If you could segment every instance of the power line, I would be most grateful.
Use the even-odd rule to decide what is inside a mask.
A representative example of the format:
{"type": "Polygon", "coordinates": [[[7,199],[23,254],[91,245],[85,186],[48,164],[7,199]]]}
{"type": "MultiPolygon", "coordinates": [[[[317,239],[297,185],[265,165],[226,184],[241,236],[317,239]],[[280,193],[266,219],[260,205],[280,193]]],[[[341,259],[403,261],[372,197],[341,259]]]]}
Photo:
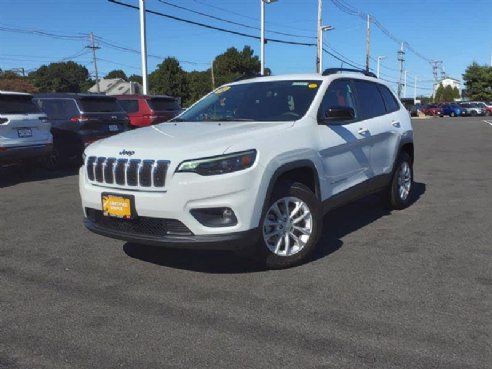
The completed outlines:
{"type": "MultiPolygon", "coordinates": [[[[205,28],[214,30],[235,35],[253,39],[260,40],[260,36],[251,35],[242,32],[234,31],[219,27],[213,26],[207,24],[201,23],[178,17],[155,11],[146,9],[146,12],[163,17],[186,23],[191,24],[205,28]]],[[[303,46],[316,46],[316,43],[307,43],[294,41],[290,41],[275,39],[268,38],[267,41],[277,43],[294,45],[303,46]]],[[[138,10],[140,7],[115,0],[107,0],[112,3],[138,10]]]]}
{"type": "Polygon", "coordinates": [[[357,16],[364,20],[369,16],[370,16],[372,23],[381,30],[381,32],[396,43],[400,45],[403,43],[406,49],[410,51],[417,56],[422,59],[431,64],[431,59],[423,55],[414,48],[407,42],[401,40],[393,34],[379,21],[373,16],[353,8],[342,0],[330,0],[335,6],[343,12],[352,16],[357,16]]]}
{"type": "MultiPolygon", "coordinates": [[[[157,0],[166,5],[179,9],[183,10],[202,16],[230,24],[239,26],[250,29],[259,30],[261,29],[258,27],[251,26],[241,23],[232,21],[208,14],[190,9],[185,7],[174,4],[164,0],[157,0]]],[[[301,38],[316,39],[316,37],[312,36],[305,36],[288,33],[273,31],[268,31],[269,33],[282,35],[285,36],[301,38]]]]}
{"type": "Polygon", "coordinates": [[[58,34],[50,32],[33,29],[27,29],[23,28],[0,25],[0,31],[16,33],[30,34],[34,34],[40,36],[47,37],[55,39],[68,40],[73,40],[77,41],[86,39],[86,35],[68,35],[58,34]]]}

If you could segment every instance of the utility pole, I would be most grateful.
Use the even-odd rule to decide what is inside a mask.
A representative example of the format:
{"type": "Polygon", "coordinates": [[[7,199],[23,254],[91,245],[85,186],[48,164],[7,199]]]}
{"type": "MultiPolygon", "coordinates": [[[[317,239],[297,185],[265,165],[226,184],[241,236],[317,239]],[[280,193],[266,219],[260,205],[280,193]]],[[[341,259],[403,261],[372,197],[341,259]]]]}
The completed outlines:
{"type": "Polygon", "coordinates": [[[147,57],[146,34],[146,29],[145,6],[145,0],[140,0],[140,4],[139,8],[140,12],[140,25],[141,47],[141,52],[142,74],[143,90],[143,94],[148,94],[147,71],[147,57]]]}
{"type": "Polygon", "coordinates": [[[316,65],[316,69],[317,73],[322,73],[321,66],[321,55],[323,51],[322,48],[323,48],[322,41],[322,37],[321,33],[323,32],[322,29],[322,0],[318,0],[318,6],[317,27],[317,50],[316,65]]]}
{"type": "Polygon", "coordinates": [[[434,101],[435,95],[437,89],[438,79],[438,71],[442,63],[442,61],[440,60],[432,60],[431,63],[432,64],[434,81],[433,86],[432,100],[434,101]]]}
{"type": "Polygon", "coordinates": [[[377,78],[380,78],[380,66],[381,60],[382,60],[386,57],[384,56],[378,56],[377,59],[377,78]]]}
{"type": "Polygon", "coordinates": [[[404,64],[404,60],[405,62],[404,56],[405,54],[404,49],[404,45],[402,41],[400,49],[398,52],[398,60],[400,64],[400,76],[398,84],[398,97],[401,98],[403,84],[404,64]]]}
{"type": "Polygon", "coordinates": [[[407,72],[409,71],[405,70],[404,73],[404,85],[403,83],[404,88],[403,97],[406,98],[407,96],[407,72]]]}
{"type": "Polygon", "coordinates": [[[97,64],[96,53],[96,49],[98,49],[101,47],[96,47],[94,41],[94,36],[92,32],[91,31],[90,36],[91,45],[86,47],[92,49],[93,57],[93,62],[95,71],[96,83],[97,93],[100,93],[99,79],[98,74],[97,64]]]}
{"type": "Polygon", "coordinates": [[[367,19],[366,38],[366,72],[369,72],[369,68],[370,68],[369,64],[370,60],[370,15],[367,15],[367,19]]]}
{"type": "Polygon", "coordinates": [[[414,79],[414,106],[417,102],[417,76],[415,76],[414,79]]]}
{"type": "Polygon", "coordinates": [[[214,61],[212,61],[211,64],[211,73],[212,85],[212,89],[215,89],[215,84],[214,67],[214,61]]]}

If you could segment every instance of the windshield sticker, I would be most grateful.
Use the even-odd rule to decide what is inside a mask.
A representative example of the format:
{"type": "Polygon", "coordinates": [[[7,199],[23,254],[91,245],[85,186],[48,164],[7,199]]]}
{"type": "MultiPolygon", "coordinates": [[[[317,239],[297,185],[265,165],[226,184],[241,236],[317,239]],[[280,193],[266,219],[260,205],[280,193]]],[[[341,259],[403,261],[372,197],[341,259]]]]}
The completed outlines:
{"type": "Polygon", "coordinates": [[[225,87],[218,88],[215,92],[215,94],[221,94],[227,91],[232,87],[229,86],[223,86],[225,87]]]}
{"type": "Polygon", "coordinates": [[[316,89],[318,86],[318,84],[314,83],[312,83],[308,85],[308,88],[312,89],[316,89]]]}
{"type": "Polygon", "coordinates": [[[292,86],[308,86],[308,82],[294,82],[293,81],[292,86]]]}

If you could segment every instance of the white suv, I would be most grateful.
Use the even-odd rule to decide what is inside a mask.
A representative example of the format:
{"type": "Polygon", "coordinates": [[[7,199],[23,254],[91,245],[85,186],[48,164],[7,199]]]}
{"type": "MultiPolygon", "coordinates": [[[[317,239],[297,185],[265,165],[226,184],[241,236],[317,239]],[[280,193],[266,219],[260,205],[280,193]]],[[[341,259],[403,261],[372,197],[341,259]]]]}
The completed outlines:
{"type": "Polygon", "coordinates": [[[85,164],[80,171],[80,191],[86,227],[93,232],[110,237],[145,244],[173,247],[227,249],[241,252],[250,251],[269,268],[289,267],[304,261],[315,247],[321,232],[323,214],[331,209],[371,193],[384,190],[391,208],[401,209],[409,205],[413,179],[413,134],[409,114],[388,87],[372,76],[353,73],[349,70],[331,69],[319,74],[262,77],[240,81],[220,87],[200,100],[171,122],[123,133],[90,145],[85,151],[85,164]]]}
{"type": "Polygon", "coordinates": [[[46,114],[42,113],[32,100],[32,95],[23,93],[4,91],[0,91],[0,164],[36,159],[37,160],[46,158],[51,153],[53,140],[50,131],[51,125],[48,121],[46,114]]]}

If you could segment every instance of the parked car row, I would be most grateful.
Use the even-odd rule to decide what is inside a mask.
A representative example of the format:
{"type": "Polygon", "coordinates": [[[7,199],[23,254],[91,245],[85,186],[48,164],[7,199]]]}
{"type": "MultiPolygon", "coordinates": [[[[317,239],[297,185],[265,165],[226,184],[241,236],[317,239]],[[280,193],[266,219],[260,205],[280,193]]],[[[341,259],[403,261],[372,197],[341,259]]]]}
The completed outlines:
{"type": "Polygon", "coordinates": [[[492,102],[487,103],[483,102],[462,102],[458,103],[454,102],[449,103],[431,104],[425,105],[420,109],[425,115],[430,116],[441,116],[439,117],[448,116],[452,117],[465,116],[488,116],[492,115],[492,102]]]}
{"type": "Polygon", "coordinates": [[[176,98],[168,96],[129,95],[111,96],[90,94],[56,93],[30,94],[0,91],[0,164],[37,159],[50,169],[58,168],[73,164],[80,164],[85,147],[94,141],[136,128],[164,122],[179,114],[181,109],[176,98]]]}

